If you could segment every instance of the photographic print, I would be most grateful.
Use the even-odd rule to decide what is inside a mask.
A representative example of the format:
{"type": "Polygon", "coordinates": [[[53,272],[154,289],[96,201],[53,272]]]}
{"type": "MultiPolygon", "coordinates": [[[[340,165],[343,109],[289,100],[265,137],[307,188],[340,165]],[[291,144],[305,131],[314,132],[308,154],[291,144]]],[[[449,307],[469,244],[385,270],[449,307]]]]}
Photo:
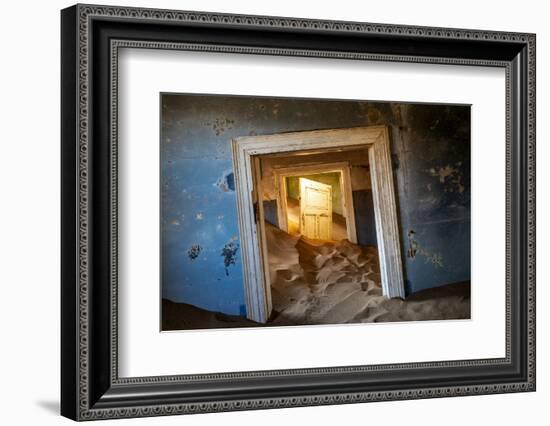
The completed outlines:
{"type": "Polygon", "coordinates": [[[242,327],[289,326],[435,320],[470,319],[470,105],[421,104],[417,103],[162,93],[161,98],[161,331],[242,327]],[[252,146],[248,161],[238,154],[241,146],[252,146]]]}

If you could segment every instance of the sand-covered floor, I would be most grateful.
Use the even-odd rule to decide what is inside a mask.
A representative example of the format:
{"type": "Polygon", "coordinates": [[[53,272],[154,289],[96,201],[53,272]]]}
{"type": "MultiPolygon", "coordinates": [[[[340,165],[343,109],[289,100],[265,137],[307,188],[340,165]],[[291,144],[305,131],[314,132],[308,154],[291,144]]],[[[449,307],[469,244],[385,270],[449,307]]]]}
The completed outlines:
{"type": "Polygon", "coordinates": [[[264,326],[262,325],[240,316],[236,316],[228,315],[199,308],[190,304],[183,303],[179,303],[166,299],[162,299],[161,324],[161,331],[189,330],[206,329],[233,328],[264,326]]]}
{"type": "Polygon", "coordinates": [[[268,324],[258,324],[243,317],[227,315],[202,309],[185,303],[177,303],[162,299],[162,330],[178,330],[269,326],[382,322],[458,319],[470,319],[470,282],[443,286],[410,295],[405,300],[382,297],[377,250],[373,247],[361,247],[345,240],[338,242],[321,242],[309,240],[299,236],[292,236],[266,223],[269,268],[272,291],[273,312],[268,324]]]}
{"type": "Polygon", "coordinates": [[[270,276],[272,287],[273,314],[270,321],[271,325],[323,324],[433,320],[450,319],[466,319],[470,317],[469,283],[443,287],[412,295],[405,300],[382,297],[377,249],[373,247],[362,247],[345,240],[338,242],[319,242],[296,236],[292,236],[267,223],[266,230],[270,276]]]}

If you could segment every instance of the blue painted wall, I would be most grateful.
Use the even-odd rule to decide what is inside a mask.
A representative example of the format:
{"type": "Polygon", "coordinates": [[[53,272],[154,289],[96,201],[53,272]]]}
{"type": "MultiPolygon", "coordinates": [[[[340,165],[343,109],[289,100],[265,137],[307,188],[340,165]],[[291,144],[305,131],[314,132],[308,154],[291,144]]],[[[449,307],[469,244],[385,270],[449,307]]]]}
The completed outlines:
{"type": "Polygon", "coordinates": [[[244,296],[240,244],[230,145],[231,137],[305,130],[384,124],[390,126],[393,160],[404,263],[408,292],[470,279],[470,188],[469,107],[382,103],[327,101],[219,96],[173,95],[163,94],[162,98],[161,149],[161,230],[162,294],[164,298],[230,314],[244,315],[244,296]]]}

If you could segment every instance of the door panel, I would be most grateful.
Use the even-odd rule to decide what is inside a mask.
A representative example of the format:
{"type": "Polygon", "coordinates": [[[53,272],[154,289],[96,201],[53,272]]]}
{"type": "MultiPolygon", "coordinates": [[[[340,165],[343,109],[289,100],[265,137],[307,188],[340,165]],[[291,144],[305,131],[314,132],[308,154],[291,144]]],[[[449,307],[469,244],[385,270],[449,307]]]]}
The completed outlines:
{"type": "Polygon", "coordinates": [[[328,185],[304,178],[300,178],[300,200],[301,226],[300,230],[303,235],[309,238],[316,239],[330,240],[332,232],[332,187],[328,185]]]}
{"type": "Polygon", "coordinates": [[[318,238],[327,240],[331,239],[331,224],[332,222],[328,216],[329,215],[322,214],[318,216],[318,238]]]}
{"type": "Polygon", "coordinates": [[[301,234],[310,238],[316,238],[317,232],[316,230],[317,226],[317,216],[313,214],[303,214],[302,217],[303,227],[301,233],[301,234]]]}

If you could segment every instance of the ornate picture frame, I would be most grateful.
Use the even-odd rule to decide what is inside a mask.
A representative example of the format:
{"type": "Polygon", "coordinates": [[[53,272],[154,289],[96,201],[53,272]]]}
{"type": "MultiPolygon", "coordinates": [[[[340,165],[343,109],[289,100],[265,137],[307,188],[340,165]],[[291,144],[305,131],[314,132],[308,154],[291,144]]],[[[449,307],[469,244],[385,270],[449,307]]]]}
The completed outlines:
{"type": "Polygon", "coordinates": [[[86,420],[363,402],[531,391],[535,390],[535,34],[517,33],[253,16],[87,5],[77,5],[61,11],[62,86],[62,176],[61,389],[61,414],[75,420],[86,420]],[[379,61],[497,67],[506,71],[506,230],[506,357],[500,358],[391,364],[361,365],[316,368],[144,377],[119,377],[117,265],[118,245],[117,125],[118,51],[123,48],[178,50],[379,61]]]}

